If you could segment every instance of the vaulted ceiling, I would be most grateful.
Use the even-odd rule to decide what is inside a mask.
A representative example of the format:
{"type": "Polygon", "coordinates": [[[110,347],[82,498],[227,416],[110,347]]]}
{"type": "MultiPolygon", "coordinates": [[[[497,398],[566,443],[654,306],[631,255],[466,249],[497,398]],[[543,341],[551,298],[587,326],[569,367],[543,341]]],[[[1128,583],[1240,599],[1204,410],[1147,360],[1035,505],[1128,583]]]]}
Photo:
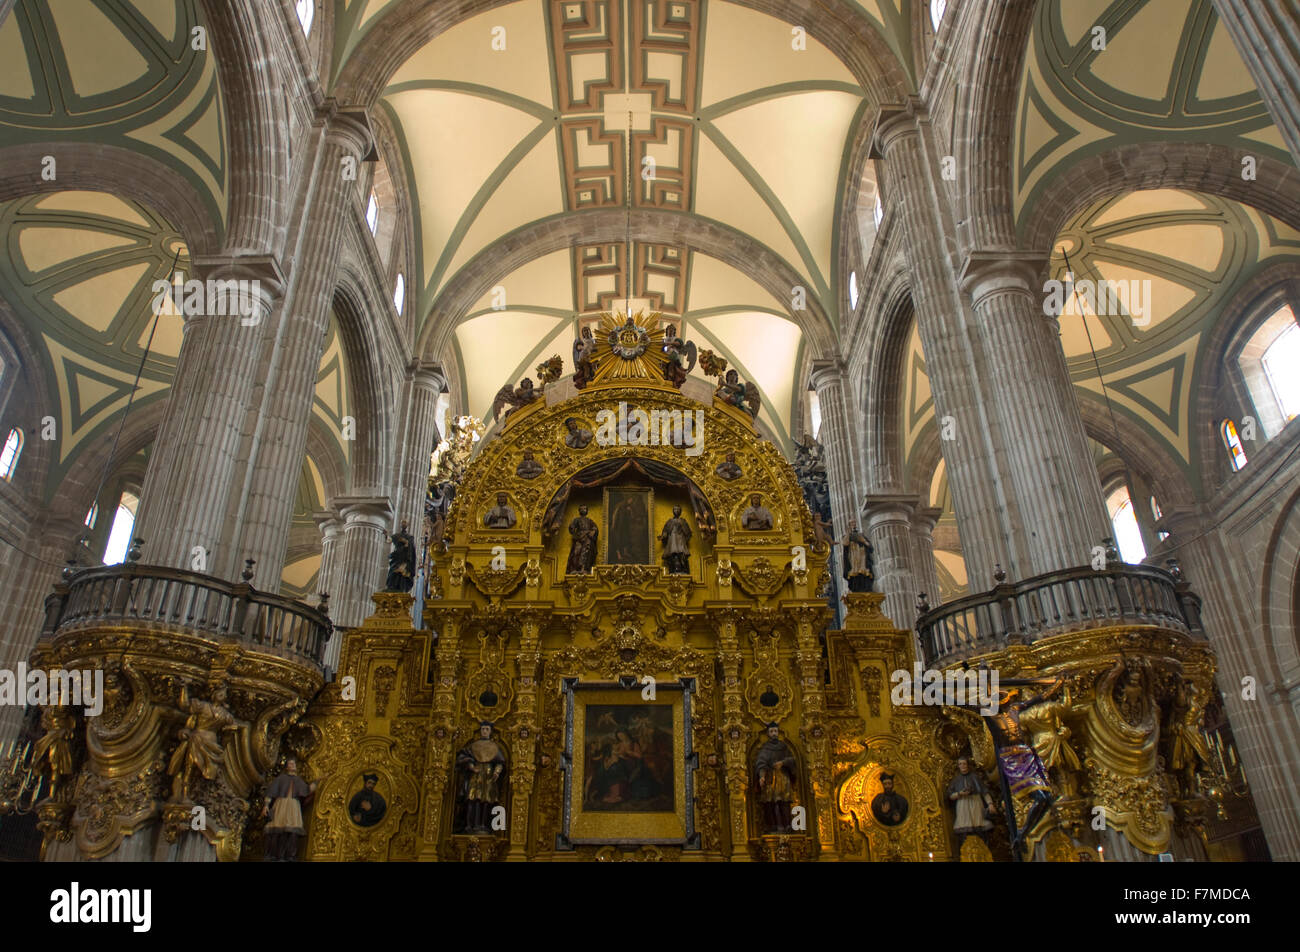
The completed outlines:
{"type": "MultiPolygon", "coordinates": [[[[524,375],[553,352],[566,357],[582,317],[626,305],[659,309],[702,346],[722,353],[763,391],[763,425],[788,448],[799,396],[795,388],[805,344],[795,300],[804,295],[833,317],[840,305],[837,238],[848,138],[868,105],[851,72],[811,36],[799,43],[787,22],[724,0],[665,2],[618,0],[521,0],[465,20],[435,38],[396,70],[380,102],[399,134],[415,210],[421,317],[439,319],[441,293],[461,270],[525,227],[594,210],[656,209],[682,216],[681,240],[651,243],[622,233],[540,257],[505,277],[470,310],[454,334],[467,410],[485,416],[497,388],[524,375]],[[721,227],[759,242],[797,275],[800,289],[778,297],[746,275],[746,262],[704,253],[690,241],[691,227],[721,227]]],[[[343,4],[335,48],[348,49],[347,28],[363,31],[376,22],[385,3],[343,4]]],[[[885,27],[902,29],[911,7],[867,2],[862,11],[885,27]]]]}

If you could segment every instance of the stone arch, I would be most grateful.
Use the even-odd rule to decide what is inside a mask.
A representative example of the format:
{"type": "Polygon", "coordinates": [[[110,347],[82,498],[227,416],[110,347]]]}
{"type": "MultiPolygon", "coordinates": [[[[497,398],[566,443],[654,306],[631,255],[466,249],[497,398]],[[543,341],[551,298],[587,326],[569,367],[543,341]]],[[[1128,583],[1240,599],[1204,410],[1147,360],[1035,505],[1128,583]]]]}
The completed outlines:
{"type": "Polygon", "coordinates": [[[1167,188],[1202,192],[1236,201],[1272,216],[1294,228],[1300,228],[1300,169],[1265,156],[1257,156],[1257,180],[1248,181],[1241,179],[1240,151],[1226,146],[1201,142],[1153,142],[1121,146],[1081,159],[1053,178],[1053,197],[1039,202],[1021,226],[1022,247],[1049,254],[1058,234],[1075,215],[1098,200],[1130,191],[1167,188]]]}
{"type": "MultiPolygon", "coordinates": [[[[613,208],[556,215],[533,223],[496,240],[475,255],[440,292],[429,311],[434,317],[426,322],[416,351],[433,361],[451,353],[454,328],[483,294],[508,274],[532,260],[581,243],[623,241],[629,224],[626,210],[613,208]]],[[[719,259],[754,279],[780,301],[789,299],[791,287],[807,283],[798,272],[762,243],[722,223],[659,209],[635,209],[631,215],[631,229],[640,241],[655,243],[680,243],[719,259]]],[[[807,297],[808,312],[795,312],[789,316],[803,332],[815,354],[835,353],[835,334],[828,315],[813,295],[807,297]]]]}
{"type": "Polygon", "coordinates": [[[213,222],[198,191],[175,170],[147,156],[111,145],[34,143],[0,148],[0,203],[36,193],[77,190],[106,192],[139,202],[155,210],[176,227],[183,237],[192,257],[215,254],[221,247],[219,223],[213,222]],[[46,182],[39,173],[45,155],[57,157],[57,180],[46,182]]]}
{"type": "MultiPolygon", "coordinates": [[[[284,248],[287,232],[289,173],[288,136],[289,120],[274,67],[276,53],[267,34],[266,13],[261,0],[200,0],[209,29],[209,48],[214,56],[227,116],[230,181],[225,253],[279,254],[284,248]]],[[[149,187],[153,185],[152,176],[140,176],[149,187]]]]}
{"type": "MultiPolygon", "coordinates": [[[[334,95],[341,102],[369,108],[378,100],[390,78],[406,60],[435,37],[468,18],[503,5],[513,0],[447,0],[433,5],[422,0],[405,0],[395,4],[367,31],[340,69],[334,95]]],[[[869,99],[877,103],[897,102],[909,92],[912,83],[884,37],[865,15],[848,5],[798,4],[797,23],[841,60],[865,90],[869,99]]],[[[735,0],[738,4],[792,24],[795,15],[788,0],[735,0]]]]}
{"type": "Polygon", "coordinates": [[[1300,643],[1297,639],[1296,619],[1300,613],[1300,490],[1296,490],[1282,507],[1268,544],[1261,567],[1264,581],[1261,592],[1260,617],[1263,630],[1262,642],[1270,657],[1278,682],[1291,684],[1300,673],[1300,643]]]}
{"type": "Polygon", "coordinates": [[[1227,360],[1247,321],[1271,303],[1289,295],[1293,301],[1300,293],[1295,290],[1300,285],[1300,263],[1285,260],[1263,268],[1244,284],[1222,310],[1218,320],[1202,344],[1197,361],[1197,378],[1201,384],[1194,394],[1190,425],[1196,444],[1193,452],[1202,477],[1204,495],[1210,496],[1222,481],[1214,475],[1224,473],[1223,445],[1218,436],[1218,426],[1222,416],[1222,402],[1229,391],[1236,397],[1245,398],[1244,388],[1230,378],[1227,360]]]}
{"type": "Polygon", "coordinates": [[[334,295],[340,337],[348,366],[351,399],[355,408],[357,424],[351,464],[350,493],[385,494],[393,481],[392,472],[395,453],[396,424],[394,418],[395,395],[391,378],[384,368],[382,343],[375,331],[379,322],[366,316],[385,313],[385,302],[375,301],[370,283],[361,279],[344,263],[339,270],[334,295]]]}
{"type": "Polygon", "coordinates": [[[1194,505],[1195,491],[1175,456],[1146,429],[1124,413],[1115,413],[1113,421],[1103,401],[1077,389],[1075,393],[1086,435],[1113,452],[1131,472],[1143,475],[1148,478],[1164,503],[1162,508],[1194,505]]]}
{"type": "Polygon", "coordinates": [[[911,290],[904,273],[897,273],[878,304],[879,320],[872,325],[867,345],[868,360],[864,371],[863,418],[863,455],[868,493],[896,492],[902,489],[906,481],[906,466],[899,423],[905,374],[904,362],[914,318],[911,290]]]}

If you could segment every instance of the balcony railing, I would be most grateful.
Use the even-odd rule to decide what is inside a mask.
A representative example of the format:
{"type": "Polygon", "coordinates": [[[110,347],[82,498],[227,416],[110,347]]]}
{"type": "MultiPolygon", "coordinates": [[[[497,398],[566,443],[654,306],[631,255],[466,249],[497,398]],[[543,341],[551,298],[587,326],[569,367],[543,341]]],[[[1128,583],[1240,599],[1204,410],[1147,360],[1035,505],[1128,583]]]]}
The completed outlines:
{"type": "Polygon", "coordinates": [[[1181,577],[1153,566],[1122,565],[1099,571],[1088,566],[1055,571],[1017,582],[1000,584],[991,591],[958,599],[920,615],[916,624],[927,666],[941,667],[974,655],[999,650],[1010,644],[1028,644],[1050,635],[1110,625],[1152,625],[1200,635],[1199,599],[1181,577]]]}
{"type": "Polygon", "coordinates": [[[233,583],[191,571],[131,563],[79,570],[57,585],[46,601],[46,615],[41,638],[52,638],[65,632],[100,626],[119,625],[179,629],[223,639],[232,639],[319,666],[332,626],[326,613],[288,598],[257,591],[247,582],[233,583]]]}

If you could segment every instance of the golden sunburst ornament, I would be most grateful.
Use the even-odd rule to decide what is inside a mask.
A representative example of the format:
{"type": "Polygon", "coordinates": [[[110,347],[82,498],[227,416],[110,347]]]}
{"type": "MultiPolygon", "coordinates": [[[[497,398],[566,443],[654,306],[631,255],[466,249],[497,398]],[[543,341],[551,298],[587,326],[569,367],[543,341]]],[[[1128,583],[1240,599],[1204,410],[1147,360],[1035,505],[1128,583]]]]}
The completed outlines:
{"type": "Polygon", "coordinates": [[[665,333],[660,312],[639,311],[629,316],[612,312],[601,312],[599,329],[595,332],[596,348],[593,358],[596,369],[591,379],[592,383],[635,380],[642,381],[658,381],[664,379],[664,365],[669,361],[664,349],[665,333]]]}

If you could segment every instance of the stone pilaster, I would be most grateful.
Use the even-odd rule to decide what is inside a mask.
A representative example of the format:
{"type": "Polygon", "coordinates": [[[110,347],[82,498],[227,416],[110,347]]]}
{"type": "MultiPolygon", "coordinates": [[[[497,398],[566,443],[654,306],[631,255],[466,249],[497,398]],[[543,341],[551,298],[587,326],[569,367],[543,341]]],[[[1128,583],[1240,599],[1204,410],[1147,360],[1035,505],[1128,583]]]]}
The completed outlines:
{"type": "Polygon", "coordinates": [[[1236,45],[1295,161],[1300,165],[1300,13],[1294,0],[1215,0],[1214,4],[1221,21],[1236,45]]]}
{"type": "Polygon", "coordinates": [[[418,545],[421,540],[431,452],[440,437],[437,429],[436,412],[438,397],[446,383],[440,365],[416,360],[409,368],[403,389],[403,438],[400,444],[396,513],[397,523],[406,522],[418,545]]]}
{"type": "Polygon", "coordinates": [[[935,507],[919,506],[912,511],[912,532],[914,548],[916,554],[914,576],[918,589],[918,594],[925,593],[931,606],[940,605],[939,582],[935,562],[933,532],[942,513],[942,509],[935,507]]]}
{"type": "Polygon", "coordinates": [[[915,600],[919,589],[916,576],[916,557],[913,539],[913,513],[917,499],[915,495],[897,494],[868,495],[863,508],[862,526],[872,544],[875,580],[874,589],[886,595],[883,610],[897,628],[911,629],[915,620],[915,600]]]}
{"type": "MultiPolygon", "coordinates": [[[[294,267],[266,371],[259,417],[237,519],[241,535],[238,552],[258,561],[260,578],[277,587],[284,561],[286,538],[307,437],[316,380],[335,288],[337,264],[348,207],[354,199],[361,161],[371,150],[373,140],[367,115],[358,110],[333,110],[325,119],[324,132],[305,205],[305,223],[300,232],[294,267]]],[[[363,605],[354,614],[357,624],[368,612],[363,605]]]]}
{"type": "MultiPolygon", "coordinates": [[[[313,518],[322,534],[321,565],[318,576],[317,592],[321,595],[329,595],[332,599],[341,582],[340,566],[345,523],[338,512],[331,510],[324,510],[313,513],[313,518]]],[[[332,670],[337,670],[342,638],[335,636],[327,642],[324,664],[332,670]]],[[[329,605],[332,613],[335,606],[329,605]]]]}
{"type": "Polygon", "coordinates": [[[199,314],[186,317],[182,345],[164,419],[151,452],[134,533],[147,541],[150,563],[190,569],[199,548],[210,573],[232,580],[242,554],[231,549],[227,515],[238,474],[245,427],[253,393],[259,352],[268,326],[272,323],[284,283],[276,260],[267,257],[240,256],[195,260],[196,275],[203,281],[249,281],[248,314],[199,314]]]}
{"type": "Polygon", "coordinates": [[[338,510],[343,521],[342,534],[334,560],[337,566],[333,573],[337,591],[331,592],[330,612],[335,624],[341,627],[358,627],[367,617],[372,595],[383,587],[387,573],[387,558],[391,548],[389,533],[392,517],[392,506],[386,497],[360,497],[348,496],[331,499],[331,506],[338,510]]]}
{"type": "Polygon", "coordinates": [[[1044,315],[1040,279],[1047,263],[1041,259],[1004,251],[972,252],[963,267],[962,284],[971,297],[991,402],[990,409],[1004,438],[998,461],[1021,505],[1017,508],[1021,523],[1010,528],[1025,539],[1030,561],[1018,566],[1021,578],[1059,569],[1088,564],[1094,546],[1112,534],[1060,341],[1058,318],[1044,315]]]}
{"type": "Polygon", "coordinates": [[[1007,530],[1018,504],[998,475],[995,449],[1007,441],[985,409],[987,396],[982,392],[980,358],[967,333],[966,304],[957,285],[948,251],[956,237],[945,213],[946,194],[927,157],[923,133],[914,105],[881,109],[873,139],[873,151],[880,161],[884,192],[900,223],[911,274],[911,291],[942,439],[942,447],[973,590],[991,588],[995,563],[1018,568],[1024,544],[1007,530]]]}

